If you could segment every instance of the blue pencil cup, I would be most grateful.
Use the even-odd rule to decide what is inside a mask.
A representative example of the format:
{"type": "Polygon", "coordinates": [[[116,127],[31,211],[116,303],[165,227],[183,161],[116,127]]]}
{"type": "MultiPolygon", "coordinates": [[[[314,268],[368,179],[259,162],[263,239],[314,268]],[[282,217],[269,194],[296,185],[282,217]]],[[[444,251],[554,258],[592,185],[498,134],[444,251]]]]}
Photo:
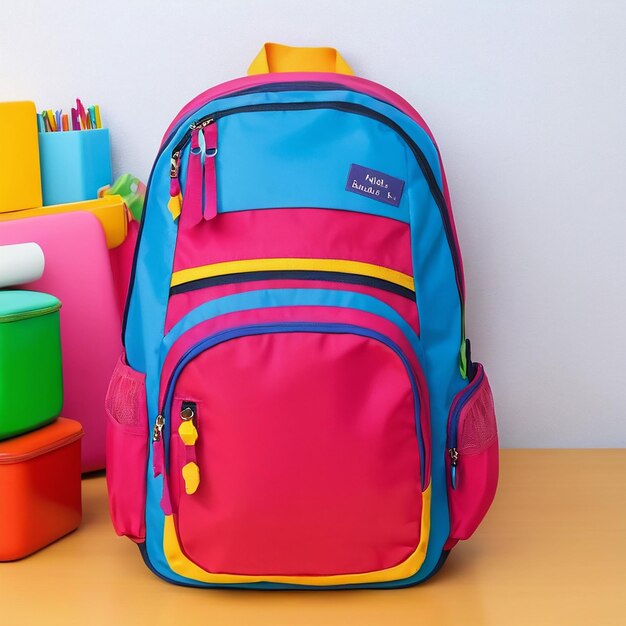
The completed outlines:
{"type": "Polygon", "coordinates": [[[97,197],[98,189],[112,182],[109,133],[108,129],[93,129],[89,130],[39,133],[39,143],[43,204],[44,206],[93,199],[97,197]]]}

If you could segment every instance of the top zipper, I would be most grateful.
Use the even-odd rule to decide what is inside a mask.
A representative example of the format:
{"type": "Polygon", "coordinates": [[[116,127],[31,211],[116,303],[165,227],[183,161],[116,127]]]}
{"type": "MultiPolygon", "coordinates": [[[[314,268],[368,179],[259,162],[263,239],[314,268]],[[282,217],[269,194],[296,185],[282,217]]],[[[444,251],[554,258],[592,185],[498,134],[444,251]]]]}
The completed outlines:
{"type": "Polygon", "coordinates": [[[177,178],[179,173],[181,153],[184,148],[190,141],[191,135],[194,130],[201,130],[215,121],[215,115],[207,116],[190,124],[188,130],[173,150],[170,162],[170,178],[177,178]]]}
{"type": "Polygon", "coordinates": [[[398,134],[410,148],[426,180],[432,196],[439,209],[450,250],[452,255],[455,274],[460,300],[463,302],[462,286],[459,256],[446,202],[434,173],[424,154],[417,144],[401,126],[386,116],[363,105],[349,102],[337,101],[328,101],[324,102],[309,102],[275,103],[247,105],[227,109],[210,114],[192,122],[187,131],[173,149],[170,166],[170,178],[174,179],[178,177],[182,152],[189,142],[193,131],[203,128],[225,117],[236,114],[253,112],[276,111],[296,111],[322,109],[331,109],[361,115],[378,121],[388,126],[398,134]]]}

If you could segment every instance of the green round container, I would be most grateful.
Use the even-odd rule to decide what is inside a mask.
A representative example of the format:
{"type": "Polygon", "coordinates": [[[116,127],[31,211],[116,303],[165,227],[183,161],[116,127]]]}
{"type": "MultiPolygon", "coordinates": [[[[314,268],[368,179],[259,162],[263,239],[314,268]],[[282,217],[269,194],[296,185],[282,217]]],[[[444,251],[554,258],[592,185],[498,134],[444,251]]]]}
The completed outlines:
{"type": "Polygon", "coordinates": [[[33,430],[53,420],[60,414],[63,402],[62,371],[59,313],[61,302],[52,295],[32,291],[0,290],[0,440],[33,430]]]}

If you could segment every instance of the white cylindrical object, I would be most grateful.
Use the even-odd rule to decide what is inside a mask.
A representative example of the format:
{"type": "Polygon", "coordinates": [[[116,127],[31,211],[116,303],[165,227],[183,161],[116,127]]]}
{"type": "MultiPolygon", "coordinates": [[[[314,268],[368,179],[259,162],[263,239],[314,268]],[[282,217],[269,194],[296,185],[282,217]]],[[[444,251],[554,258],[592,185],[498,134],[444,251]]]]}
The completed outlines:
{"type": "Polygon", "coordinates": [[[4,245],[0,246],[0,288],[9,286],[20,285],[34,281],[40,278],[43,274],[45,262],[43,251],[36,242],[25,243],[10,245],[4,245]]]}

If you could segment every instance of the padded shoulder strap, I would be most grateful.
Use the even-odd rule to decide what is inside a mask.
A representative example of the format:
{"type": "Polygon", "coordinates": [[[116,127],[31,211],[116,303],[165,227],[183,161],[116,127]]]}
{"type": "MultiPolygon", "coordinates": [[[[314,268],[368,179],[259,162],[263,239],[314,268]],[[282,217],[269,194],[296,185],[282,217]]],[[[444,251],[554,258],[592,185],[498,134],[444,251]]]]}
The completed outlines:
{"type": "Polygon", "coordinates": [[[265,43],[261,50],[252,62],[247,71],[248,75],[283,72],[330,72],[353,75],[353,71],[336,49],[328,47],[294,47],[273,43],[265,43]]]}

